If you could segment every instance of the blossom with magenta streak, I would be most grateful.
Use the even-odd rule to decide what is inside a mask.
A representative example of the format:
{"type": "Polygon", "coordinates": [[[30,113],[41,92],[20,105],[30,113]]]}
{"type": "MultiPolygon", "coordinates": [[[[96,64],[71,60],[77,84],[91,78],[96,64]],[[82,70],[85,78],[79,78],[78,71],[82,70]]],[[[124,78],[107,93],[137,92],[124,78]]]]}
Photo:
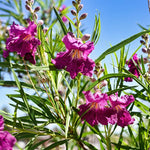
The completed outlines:
{"type": "MultiPolygon", "coordinates": [[[[128,65],[129,69],[128,71],[130,72],[133,74],[138,78],[140,75],[139,71],[138,70],[134,63],[135,62],[137,65],[140,66],[138,65],[138,57],[137,57],[137,54],[135,54],[133,55],[133,58],[129,60],[128,60],[126,62],[127,65],[128,65]],[[133,60],[135,61],[133,62],[133,60]],[[132,59],[133,59],[133,60],[132,59]]],[[[127,77],[124,79],[126,82],[132,82],[133,80],[132,78],[129,77],[127,77]]]]}
{"type": "Polygon", "coordinates": [[[52,63],[56,66],[57,69],[66,69],[66,71],[70,72],[70,75],[73,80],[76,76],[77,76],[79,72],[83,74],[84,75],[91,77],[93,73],[93,69],[95,65],[94,61],[92,59],[88,58],[88,56],[92,51],[94,49],[94,45],[93,42],[87,41],[89,42],[84,43],[80,40],[82,39],[76,39],[73,35],[72,33],[68,33],[68,34],[64,36],[62,40],[64,43],[66,47],[66,50],[67,51],[58,53],[55,59],[52,59],[52,63]]]}
{"type": "Polygon", "coordinates": [[[81,119],[81,120],[85,120],[92,126],[96,125],[99,123],[101,123],[103,125],[108,125],[108,123],[112,124],[116,124],[119,126],[124,127],[129,125],[133,123],[135,119],[130,117],[132,116],[130,114],[127,110],[126,107],[131,103],[135,100],[134,99],[133,95],[127,96],[129,95],[125,95],[120,97],[119,98],[117,92],[114,96],[113,94],[109,96],[105,93],[103,93],[97,92],[93,94],[89,91],[85,92],[82,93],[85,95],[86,100],[86,104],[83,104],[79,106],[79,109],[78,114],[80,115],[81,119]]]}
{"type": "Polygon", "coordinates": [[[79,110],[80,109],[78,113],[81,117],[81,120],[85,120],[92,126],[97,125],[99,123],[104,124],[102,125],[107,125],[108,123],[108,121],[106,117],[105,116],[105,112],[107,108],[106,105],[107,107],[107,103],[108,95],[106,94],[102,94],[98,92],[97,92],[93,94],[89,91],[85,92],[82,93],[85,95],[86,100],[86,104],[83,104],[79,106],[79,110]]]}
{"type": "Polygon", "coordinates": [[[112,124],[118,123],[116,124],[122,127],[128,126],[129,124],[133,124],[133,123],[135,119],[131,117],[130,113],[128,112],[126,108],[130,103],[134,102],[135,99],[134,99],[133,95],[126,95],[119,97],[118,96],[117,92],[115,95],[111,95],[110,94],[109,99],[111,106],[107,112],[108,121],[111,125],[112,124]]]}
{"type": "Polygon", "coordinates": [[[14,23],[12,24],[10,29],[9,32],[9,38],[7,38],[6,45],[6,50],[3,51],[3,56],[4,58],[8,57],[8,56],[10,52],[17,52],[17,54],[24,58],[24,59],[29,61],[30,63],[34,64],[36,63],[35,58],[35,54],[37,50],[37,46],[40,45],[40,40],[36,38],[35,37],[37,33],[37,25],[32,21],[31,23],[31,20],[28,27],[24,27],[16,24],[14,23]]]}
{"type": "Polygon", "coordinates": [[[0,130],[1,132],[4,128],[4,121],[2,116],[0,114],[0,130]]]}
{"type": "Polygon", "coordinates": [[[7,131],[3,131],[4,129],[4,123],[3,118],[0,114],[0,150],[13,150],[13,147],[16,142],[16,138],[13,136],[7,131]]]}

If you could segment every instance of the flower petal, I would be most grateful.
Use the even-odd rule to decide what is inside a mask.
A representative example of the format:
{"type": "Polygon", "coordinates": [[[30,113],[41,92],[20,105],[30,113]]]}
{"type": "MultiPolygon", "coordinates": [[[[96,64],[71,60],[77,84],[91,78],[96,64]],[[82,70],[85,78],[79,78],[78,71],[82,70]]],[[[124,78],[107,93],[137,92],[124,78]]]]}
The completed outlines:
{"type": "Polygon", "coordinates": [[[95,62],[91,59],[87,57],[87,58],[84,62],[84,66],[82,71],[81,72],[82,74],[87,76],[92,77],[93,73],[93,69],[95,66],[95,62]]]}

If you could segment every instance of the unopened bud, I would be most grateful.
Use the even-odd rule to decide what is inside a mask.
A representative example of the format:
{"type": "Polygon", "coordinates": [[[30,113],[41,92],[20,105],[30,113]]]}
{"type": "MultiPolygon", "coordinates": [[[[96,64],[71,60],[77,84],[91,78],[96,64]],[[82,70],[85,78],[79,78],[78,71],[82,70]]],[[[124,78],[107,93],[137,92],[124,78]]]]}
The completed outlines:
{"type": "MultiPolygon", "coordinates": [[[[79,28],[81,26],[81,22],[79,22],[79,28]]],[[[75,22],[75,26],[77,26],[77,22],[75,22]]]]}
{"type": "Polygon", "coordinates": [[[90,34],[85,34],[81,39],[82,41],[86,41],[90,39],[90,34]]]}
{"type": "Polygon", "coordinates": [[[81,15],[79,19],[80,20],[82,20],[86,18],[87,17],[87,13],[85,13],[81,15]]]}
{"type": "Polygon", "coordinates": [[[147,53],[147,49],[146,48],[142,48],[142,52],[145,53],[147,53]]]}
{"type": "Polygon", "coordinates": [[[26,10],[31,11],[31,7],[29,5],[25,5],[26,10]]]}
{"type": "Polygon", "coordinates": [[[96,80],[96,79],[91,77],[90,80],[91,82],[95,82],[96,80]]]}
{"type": "Polygon", "coordinates": [[[150,54],[150,48],[148,48],[147,51],[148,54],[150,54]]]}
{"type": "Polygon", "coordinates": [[[30,5],[30,2],[28,1],[25,2],[27,3],[25,4],[30,5]]]}
{"type": "Polygon", "coordinates": [[[71,10],[71,14],[75,16],[77,15],[76,11],[75,10],[71,10]]]}
{"type": "Polygon", "coordinates": [[[72,4],[75,8],[77,4],[75,1],[72,1],[72,4]]]}
{"type": "Polygon", "coordinates": [[[103,87],[107,85],[109,83],[105,80],[104,79],[101,83],[101,87],[103,87]]]}
{"type": "Polygon", "coordinates": [[[79,11],[83,8],[83,4],[80,4],[78,7],[78,11],[79,11]]]}
{"type": "Polygon", "coordinates": [[[102,67],[101,72],[104,72],[106,70],[103,68],[102,67]]]}
{"type": "Polygon", "coordinates": [[[144,65],[145,64],[147,64],[149,62],[147,58],[143,58],[144,65]]]}
{"type": "Polygon", "coordinates": [[[98,73],[98,71],[96,70],[94,70],[94,74],[97,75],[98,73]]]}
{"type": "Polygon", "coordinates": [[[37,6],[34,10],[34,12],[38,12],[40,9],[39,5],[38,8],[37,6]]]}
{"type": "Polygon", "coordinates": [[[142,40],[140,40],[140,43],[144,45],[147,44],[142,40]]]}
{"type": "Polygon", "coordinates": [[[37,20],[38,19],[38,15],[36,14],[34,14],[34,16],[37,20]]]}
{"type": "Polygon", "coordinates": [[[26,0],[29,2],[33,4],[34,2],[34,0],[26,0]]]}
{"type": "Polygon", "coordinates": [[[80,4],[81,2],[81,0],[77,0],[77,3],[80,4]]]}
{"type": "Polygon", "coordinates": [[[43,31],[45,34],[48,30],[48,28],[44,28],[43,31]]]}
{"type": "Polygon", "coordinates": [[[145,41],[147,41],[149,37],[149,34],[145,34],[141,36],[145,41]]]}
{"type": "Polygon", "coordinates": [[[73,32],[68,32],[68,33],[71,37],[76,38],[75,34],[71,33],[73,32]]]}
{"type": "Polygon", "coordinates": [[[42,20],[38,20],[38,25],[43,25],[44,23],[44,21],[42,20]]]}
{"type": "Polygon", "coordinates": [[[57,94],[54,98],[55,101],[59,101],[59,96],[57,94]]]}

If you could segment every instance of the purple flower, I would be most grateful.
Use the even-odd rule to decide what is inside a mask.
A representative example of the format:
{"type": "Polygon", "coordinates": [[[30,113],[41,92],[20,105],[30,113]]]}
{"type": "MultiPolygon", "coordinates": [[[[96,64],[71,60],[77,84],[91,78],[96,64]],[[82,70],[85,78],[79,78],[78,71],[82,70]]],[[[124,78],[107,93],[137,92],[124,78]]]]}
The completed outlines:
{"type": "Polygon", "coordinates": [[[15,137],[11,135],[8,131],[3,131],[4,129],[4,121],[2,116],[0,114],[0,150],[13,150],[13,147],[16,142],[16,141],[15,137]]]}
{"type": "Polygon", "coordinates": [[[35,36],[37,33],[37,28],[36,24],[32,21],[33,22],[30,22],[28,27],[23,27],[14,23],[12,24],[10,29],[9,32],[9,37],[6,42],[6,49],[8,50],[3,52],[3,57],[6,58],[9,54],[9,52],[18,52],[16,53],[22,57],[25,57],[25,60],[29,60],[32,64],[35,64],[35,53],[37,49],[37,46],[40,45],[40,40],[38,40],[35,36]]]}
{"type": "Polygon", "coordinates": [[[65,24],[68,20],[65,16],[62,16],[62,20],[65,24]]]}
{"type": "Polygon", "coordinates": [[[66,10],[66,5],[62,5],[59,9],[59,12],[62,12],[65,8],[66,10]]]}
{"type": "MultiPolygon", "coordinates": [[[[66,7],[65,5],[62,5],[59,9],[60,14],[64,9],[65,11],[66,7]]],[[[62,16],[62,20],[65,24],[68,20],[65,16],[62,16]]]]}
{"type": "Polygon", "coordinates": [[[2,116],[0,114],[0,130],[1,132],[4,128],[4,121],[2,116]]]}
{"type": "Polygon", "coordinates": [[[73,35],[72,33],[68,33],[67,36],[66,34],[62,40],[64,43],[66,47],[66,50],[67,51],[58,53],[55,59],[52,59],[52,63],[56,66],[57,69],[62,69],[66,68],[67,71],[70,72],[70,75],[73,80],[78,74],[80,72],[85,75],[91,77],[93,73],[93,69],[95,65],[94,61],[92,59],[88,58],[88,56],[92,51],[94,48],[94,43],[89,41],[85,43],[82,43],[81,39],[76,39],[73,35]]]}
{"type": "Polygon", "coordinates": [[[113,124],[118,123],[116,124],[122,127],[124,127],[130,124],[134,124],[133,123],[135,119],[133,117],[132,119],[130,114],[126,109],[127,106],[134,101],[134,99],[133,95],[125,95],[120,97],[119,98],[117,94],[115,95],[111,95],[110,94],[109,99],[111,106],[107,111],[108,122],[111,124],[113,124]]]}
{"type": "Polygon", "coordinates": [[[96,124],[100,123],[104,125],[107,125],[108,123],[108,121],[105,115],[107,107],[107,102],[108,98],[107,94],[102,94],[98,92],[97,92],[93,94],[89,91],[85,92],[82,93],[85,95],[86,100],[86,104],[84,104],[79,106],[80,109],[78,113],[81,117],[81,120],[86,120],[91,126],[98,125],[96,124]]]}
{"type": "Polygon", "coordinates": [[[16,141],[15,137],[11,135],[8,131],[0,131],[0,150],[13,150],[13,147],[16,142],[16,141]]]}
{"type": "Polygon", "coordinates": [[[131,103],[134,101],[134,97],[131,95],[129,96],[127,95],[119,97],[118,96],[117,94],[108,96],[107,94],[102,94],[99,92],[97,92],[93,94],[89,91],[85,92],[83,92],[85,96],[86,100],[86,104],[83,104],[79,106],[79,110],[80,109],[78,113],[80,115],[81,119],[81,120],[85,120],[92,126],[96,125],[99,123],[101,123],[103,125],[107,125],[108,123],[112,124],[116,124],[122,127],[124,127],[130,124],[134,124],[133,123],[135,119],[130,117],[132,116],[130,114],[126,109],[126,107],[131,103]]]}
{"type": "MultiPolygon", "coordinates": [[[[134,54],[133,57],[133,60],[132,59],[131,59],[127,61],[126,62],[127,66],[128,64],[129,70],[128,71],[135,75],[137,78],[141,75],[140,74],[138,70],[133,61],[134,59],[135,62],[139,67],[138,63],[138,59],[137,54],[134,54]]],[[[134,80],[132,78],[128,77],[127,76],[124,80],[127,82],[131,82],[134,80]]]]}

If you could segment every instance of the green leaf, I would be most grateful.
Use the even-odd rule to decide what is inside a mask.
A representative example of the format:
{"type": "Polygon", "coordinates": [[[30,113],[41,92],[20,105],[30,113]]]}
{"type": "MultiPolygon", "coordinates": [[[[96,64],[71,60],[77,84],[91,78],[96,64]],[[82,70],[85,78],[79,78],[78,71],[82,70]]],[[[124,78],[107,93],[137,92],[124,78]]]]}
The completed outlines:
{"type": "Polygon", "coordinates": [[[121,42],[115,45],[108,49],[99,56],[95,61],[95,63],[98,63],[99,62],[107,56],[107,55],[112,53],[118,50],[124,46],[128,44],[136,39],[146,33],[149,33],[150,31],[150,30],[146,30],[148,31],[143,31],[136,34],[121,42]]]}
{"type": "Polygon", "coordinates": [[[87,91],[91,90],[93,88],[100,82],[104,80],[112,78],[116,78],[121,77],[119,78],[127,77],[131,77],[132,78],[138,83],[147,91],[148,91],[148,89],[143,82],[140,81],[137,77],[130,73],[131,74],[119,73],[111,73],[113,74],[108,74],[100,78],[91,84],[86,90],[87,91]]]}
{"type": "MultiPolygon", "coordinates": [[[[16,87],[17,85],[15,81],[8,81],[0,80],[0,86],[3,86],[10,87],[8,86],[12,87],[16,87]]],[[[26,88],[33,89],[33,86],[30,84],[24,82],[20,82],[21,86],[26,88]]],[[[36,89],[40,91],[45,92],[45,89],[39,88],[41,87],[36,87],[36,89]]]]}
{"type": "MultiPolygon", "coordinates": [[[[31,119],[35,124],[36,126],[36,122],[35,117],[33,111],[31,113],[31,110],[27,99],[26,94],[25,94],[23,89],[16,75],[14,70],[13,69],[12,67],[12,72],[17,85],[23,100],[27,108],[28,112],[29,115],[31,119]]],[[[10,63],[10,65],[11,65],[11,64],[10,63]]]]}
{"type": "Polygon", "coordinates": [[[95,42],[94,43],[94,45],[96,45],[100,37],[101,28],[100,15],[99,13],[97,17],[95,14],[95,19],[94,28],[94,32],[93,30],[91,41],[95,42]]]}
{"type": "Polygon", "coordinates": [[[71,111],[69,109],[67,112],[66,121],[65,133],[65,137],[67,140],[69,126],[70,120],[70,115],[71,111]]]}
{"type": "Polygon", "coordinates": [[[59,141],[52,144],[43,150],[49,150],[63,144],[69,141],[69,139],[67,139],[65,140],[59,141]]]}
{"type": "Polygon", "coordinates": [[[35,149],[42,144],[49,140],[49,137],[48,139],[38,142],[34,145],[34,143],[32,147],[29,148],[32,150],[34,150],[35,149]]]}
{"type": "Polygon", "coordinates": [[[81,142],[83,142],[86,146],[92,150],[99,150],[91,144],[86,141],[82,141],[82,139],[81,142]]]}
{"type": "Polygon", "coordinates": [[[66,35],[68,31],[60,16],[54,6],[53,8],[55,13],[60,24],[65,35],[66,35]]]}

